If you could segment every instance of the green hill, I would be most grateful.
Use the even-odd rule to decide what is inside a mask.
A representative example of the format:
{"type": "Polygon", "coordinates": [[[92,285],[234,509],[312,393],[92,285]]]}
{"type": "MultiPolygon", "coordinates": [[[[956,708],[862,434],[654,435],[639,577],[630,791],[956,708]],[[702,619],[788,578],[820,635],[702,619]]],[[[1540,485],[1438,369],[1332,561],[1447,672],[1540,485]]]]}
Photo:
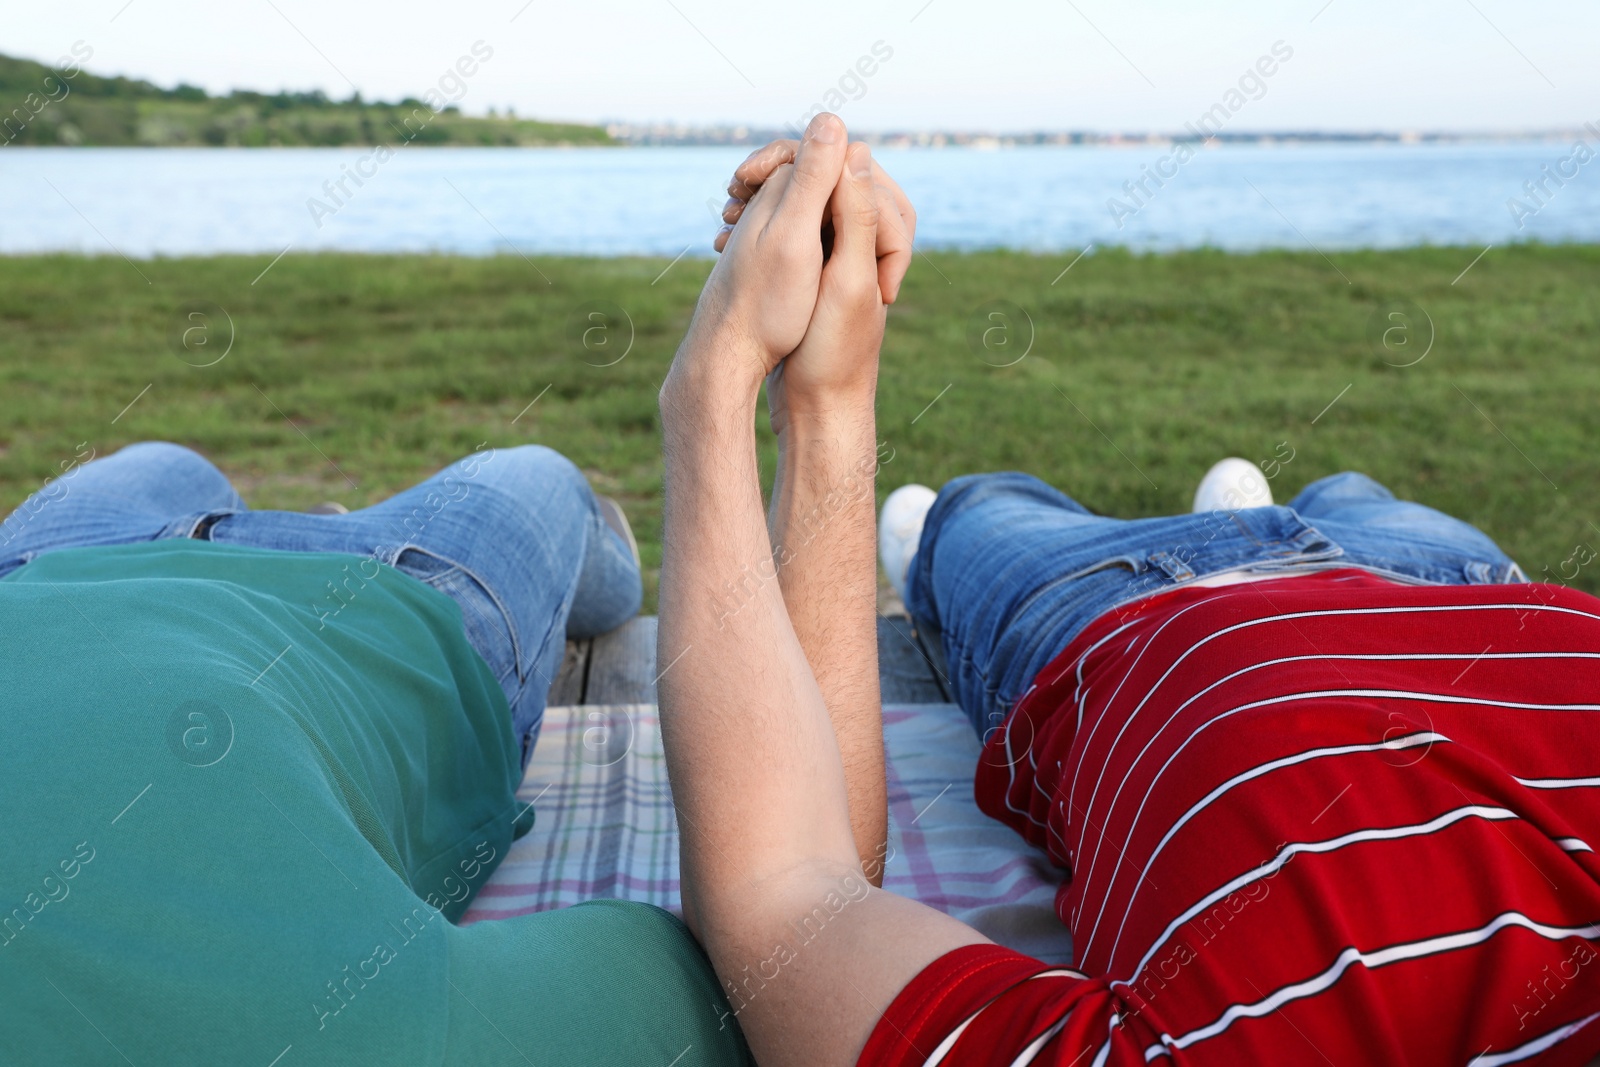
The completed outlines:
{"type": "Polygon", "coordinates": [[[615,143],[603,129],[585,125],[552,123],[513,117],[468,117],[437,91],[391,103],[363,101],[358,93],[343,101],[332,100],[320,91],[265,93],[237,89],[226,96],[212,96],[198,87],[182,84],[168,90],[143,80],[93,75],[80,67],[93,51],[79,44],[76,58],[64,57],[59,68],[0,54],[0,145],[171,146],[255,147],[427,144],[480,146],[607,145],[615,143]]]}

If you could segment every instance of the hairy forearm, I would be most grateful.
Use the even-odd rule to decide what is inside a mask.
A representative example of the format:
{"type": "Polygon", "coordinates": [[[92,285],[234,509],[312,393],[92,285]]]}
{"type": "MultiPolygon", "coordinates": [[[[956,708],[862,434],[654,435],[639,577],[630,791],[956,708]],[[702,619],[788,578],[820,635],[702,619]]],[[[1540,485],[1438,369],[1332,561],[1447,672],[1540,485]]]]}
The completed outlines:
{"type": "Polygon", "coordinates": [[[661,715],[675,802],[680,813],[685,885],[699,929],[715,959],[722,950],[738,951],[760,887],[806,865],[854,867],[843,767],[823,698],[789,621],[777,582],[746,578],[771,552],[762,509],[754,445],[755,396],[696,377],[696,360],[681,355],[662,392],[666,493],[659,643],[661,715]]]}
{"type": "Polygon", "coordinates": [[[918,971],[947,950],[983,939],[951,918],[867,885],[852,834],[844,768],[828,709],[790,620],[778,581],[751,584],[735,615],[721,592],[755,560],[773,559],[762,510],[753,434],[754,397],[717,397],[715,388],[676,367],[662,391],[666,498],[659,640],[661,723],[679,824],[685,915],[708,952],[759,1062],[776,1067],[842,1067],[855,1062],[879,1012],[918,971]]]}
{"type": "Polygon", "coordinates": [[[864,872],[880,885],[887,848],[887,810],[876,631],[875,492],[877,453],[871,394],[854,403],[841,402],[819,416],[790,412],[779,440],[779,463],[768,522],[775,567],[792,626],[812,669],[833,723],[846,778],[852,832],[864,872]]]}
{"type": "MultiPolygon", "coordinates": [[[[835,711],[853,754],[870,748],[881,780],[872,625],[872,383],[884,322],[875,234],[878,215],[865,146],[847,148],[836,117],[815,119],[789,166],[774,171],[732,232],[661,392],[666,494],[659,642],[661,721],[679,826],[685,913],[710,955],[756,1057],[766,1067],[846,1067],[857,1060],[882,1008],[932,959],[979,936],[951,918],[865,883],[836,723],[806,652],[811,650],[835,711]],[[781,361],[794,395],[867,399],[855,422],[799,427],[787,438],[771,532],[762,510],[752,429],[759,384],[781,361]],[[833,253],[824,266],[818,234],[824,218],[834,225],[833,253]],[[777,573],[772,536],[795,551],[777,573]],[[849,492],[853,465],[864,491],[849,492]]],[[[856,805],[882,811],[882,799],[856,805]]]]}

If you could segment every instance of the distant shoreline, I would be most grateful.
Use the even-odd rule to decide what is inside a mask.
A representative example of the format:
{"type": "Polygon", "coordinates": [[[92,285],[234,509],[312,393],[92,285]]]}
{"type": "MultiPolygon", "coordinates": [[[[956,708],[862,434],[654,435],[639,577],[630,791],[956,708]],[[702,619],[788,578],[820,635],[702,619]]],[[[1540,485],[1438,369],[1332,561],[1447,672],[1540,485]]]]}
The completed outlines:
{"type": "MultiPolygon", "coordinates": [[[[1525,131],[1417,132],[1286,130],[1220,132],[1206,138],[1190,132],[1041,131],[1004,133],[989,131],[851,131],[852,137],[876,146],[939,148],[951,147],[998,148],[1041,146],[1071,146],[1130,147],[1179,144],[1238,145],[1295,144],[1402,144],[1530,143],[1586,139],[1595,135],[1582,128],[1525,131]]],[[[611,122],[602,126],[616,144],[641,147],[718,145],[732,147],[758,146],[772,140],[797,137],[794,130],[751,126],[723,126],[701,127],[611,122]]]]}
{"type": "MultiPolygon", "coordinates": [[[[1281,147],[1391,145],[1398,146],[1569,143],[1593,138],[1584,130],[1512,133],[1398,135],[1303,132],[1273,132],[1221,135],[1206,139],[1185,135],[1151,134],[1147,135],[1082,133],[1001,135],[929,132],[909,133],[852,132],[852,138],[882,148],[935,150],[1004,150],[1020,148],[1080,148],[1129,149],[1185,144],[1213,149],[1236,147],[1281,147]]],[[[550,140],[481,143],[468,140],[436,142],[406,141],[346,141],[334,144],[276,143],[258,145],[169,142],[161,143],[44,143],[33,141],[0,142],[0,149],[99,149],[256,151],[349,149],[354,150],[402,146],[423,148],[610,150],[694,147],[750,148],[789,136],[783,131],[769,130],[756,137],[729,137],[710,131],[700,135],[644,136],[612,135],[609,140],[572,141],[550,140]]]]}
{"type": "MultiPolygon", "coordinates": [[[[469,115],[460,110],[472,77],[494,57],[494,48],[478,40],[420,94],[393,102],[331,99],[320,91],[266,93],[240,89],[219,97],[187,84],[165,89],[139,79],[97,76],[84,69],[95,49],[80,40],[54,66],[0,54],[0,147],[309,147],[394,148],[415,145],[425,147],[752,147],[800,135],[798,127],[742,123],[704,124],[610,120],[596,124],[532,119],[510,112],[469,115]]],[[[1239,105],[1220,102],[1183,132],[1072,130],[864,130],[851,133],[871,145],[895,148],[969,148],[981,150],[1038,146],[1140,147],[1177,145],[1428,144],[1521,143],[1600,139],[1595,121],[1583,128],[1509,131],[1264,130],[1252,132],[1221,128],[1239,105]]]]}

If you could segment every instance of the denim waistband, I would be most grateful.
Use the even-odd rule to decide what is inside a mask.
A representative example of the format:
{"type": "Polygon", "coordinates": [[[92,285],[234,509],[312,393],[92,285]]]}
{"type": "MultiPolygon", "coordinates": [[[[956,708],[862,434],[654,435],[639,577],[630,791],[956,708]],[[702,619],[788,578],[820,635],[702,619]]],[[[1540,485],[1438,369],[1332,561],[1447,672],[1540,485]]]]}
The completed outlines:
{"type": "Polygon", "coordinates": [[[1287,505],[1084,525],[1054,543],[1027,546],[1034,573],[1056,575],[1007,605],[1005,583],[996,583],[993,610],[979,609],[972,620],[989,629],[987,640],[958,635],[944,643],[947,656],[969,654],[968,661],[951,665],[958,697],[982,735],[999,725],[1038,675],[1092,621],[1108,611],[1199,579],[1236,572],[1286,575],[1353,567],[1405,584],[1489,584],[1527,580],[1518,566],[1500,552],[1426,531],[1370,529],[1338,521],[1313,524],[1287,505]],[[990,643],[987,656],[978,650],[990,643]]]}

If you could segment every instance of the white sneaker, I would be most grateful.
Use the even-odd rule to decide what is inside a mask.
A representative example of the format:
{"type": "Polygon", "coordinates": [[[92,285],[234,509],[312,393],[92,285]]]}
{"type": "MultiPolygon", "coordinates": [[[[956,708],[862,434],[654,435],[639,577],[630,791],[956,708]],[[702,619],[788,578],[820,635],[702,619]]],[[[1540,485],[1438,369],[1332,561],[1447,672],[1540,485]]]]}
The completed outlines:
{"type": "Polygon", "coordinates": [[[1219,511],[1235,511],[1247,508],[1272,506],[1274,502],[1268,481],[1256,465],[1242,458],[1230,457],[1217,462],[1205,475],[1198,486],[1194,499],[1193,512],[1200,513],[1219,511]]]}
{"type": "Polygon", "coordinates": [[[926,486],[912,483],[894,490],[887,498],[880,515],[878,537],[880,557],[892,589],[903,601],[909,568],[919,544],[926,517],[937,496],[934,490],[926,486]]]}

